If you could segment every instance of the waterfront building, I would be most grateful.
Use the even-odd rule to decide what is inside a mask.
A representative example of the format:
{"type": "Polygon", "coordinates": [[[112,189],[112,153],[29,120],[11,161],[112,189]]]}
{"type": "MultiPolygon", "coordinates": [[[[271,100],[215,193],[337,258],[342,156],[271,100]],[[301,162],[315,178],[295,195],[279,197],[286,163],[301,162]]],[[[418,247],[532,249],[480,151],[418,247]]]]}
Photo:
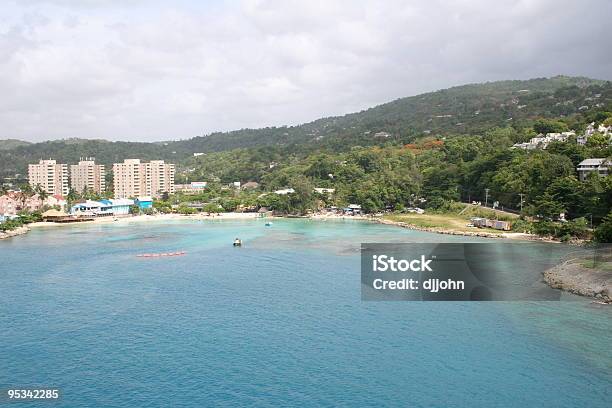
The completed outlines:
{"type": "Polygon", "coordinates": [[[112,209],[113,215],[117,216],[128,215],[132,206],[135,205],[135,201],[131,199],[126,199],[123,198],[121,199],[100,200],[104,203],[109,203],[112,209]]]}
{"type": "Polygon", "coordinates": [[[111,206],[97,201],[86,200],[86,201],[73,205],[70,211],[71,214],[81,216],[97,216],[112,215],[111,206]]]}
{"type": "Polygon", "coordinates": [[[348,207],[344,208],[343,212],[346,214],[352,215],[356,215],[361,214],[362,209],[361,206],[362,205],[354,204],[349,204],[348,207]]]}
{"type": "Polygon", "coordinates": [[[496,220],[478,217],[474,217],[469,219],[474,227],[483,228],[490,228],[498,230],[508,231],[512,230],[511,229],[512,224],[506,221],[496,220]]]}
{"type": "Polygon", "coordinates": [[[13,215],[17,213],[19,209],[20,204],[16,196],[12,191],[7,194],[0,196],[0,214],[13,215]]]}
{"type": "Polygon", "coordinates": [[[153,206],[153,201],[152,197],[148,196],[142,196],[144,197],[139,197],[135,200],[135,204],[139,206],[140,209],[145,209],[154,207],[153,206]]]}
{"type": "Polygon", "coordinates": [[[103,193],[105,190],[105,169],[104,165],[97,165],[94,158],[86,158],[80,160],[78,164],[70,166],[70,174],[71,180],[70,185],[72,189],[78,192],[82,192],[85,190],[89,190],[99,194],[103,193]]]}
{"type": "Polygon", "coordinates": [[[68,173],[68,166],[65,164],[59,164],[54,160],[40,160],[38,164],[29,164],[28,171],[29,184],[34,188],[39,185],[49,194],[66,195],[69,193],[68,173]]]}
{"type": "MultiPolygon", "coordinates": [[[[50,207],[59,207],[62,211],[66,209],[67,203],[66,199],[63,196],[59,195],[51,195],[46,198],[43,203],[43,206],[50,207]]],[[[35,195],[36,199],[40,202],[37,195],[35,195]]]]}
{"type": "Polygon", "coordinates": [[[38,194],[35,194],[31,196],[26,195],[22,192],[18,191],[10,191],[0,197],[0,214],[8,214],[12,215],[17,214],[20,210],[37,211],[43,209],[43,207],[52,207],[56,206],[62,209],[66,207],[66,200],[60,195],[51,195],[42,200],[38,194]]]}
{"type": "Polygon", "coordinates": [[[130,213],[130,209],[134,204],[134,200],[128,199],[103,199],[105,200],[95,201],[87,200],[83,202],[73,205],[70,211],[71,214],[81,216],[95,217],[128,215],[130,213]]]}
{"type": "Polygon", "coordinates": [[[127,159],[122,163],[117,163],[113,164],[114,181],[114,192],[115,198],[126,198],[142,196],[148,196],[159,197],[164,193],[174,193],[174,180],[175,168],[174,164],[165,163],[163,160],[156,160],[144,163],[137,159],[127,159]]]}

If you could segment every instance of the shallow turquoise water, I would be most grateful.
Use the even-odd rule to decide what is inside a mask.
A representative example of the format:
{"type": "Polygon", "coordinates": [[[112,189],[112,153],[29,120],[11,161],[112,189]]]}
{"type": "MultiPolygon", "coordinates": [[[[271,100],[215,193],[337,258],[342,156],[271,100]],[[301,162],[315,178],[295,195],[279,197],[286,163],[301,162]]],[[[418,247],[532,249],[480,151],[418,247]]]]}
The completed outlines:
{"type": "MultiPolygon", "coordinates": [[[[178,221],[123,225],[84,225],[40,230],[0,243],[0,388],[31,385],[60,387],[64,395],[60,403],[44,403],[40,406],[173,406],[180,407],[257,405],[262,406],[469,406],[608,407],[612,382],[612,314],[608,308],[593,308],[587,300],[565,295],[562,302],[503,302],[475,303],[433,302],[364,302],[360,301],[359,246],[360,242],[460,242],[468,239],[429,234],[369,223],[292,220],[279,220],[269,229],[260,221],[178,221]],[[186,250],[187,256],[161,259],[140,259],[138,253],[186,250]],[[232,248],[231,241],[238,236],[245,242],[244,248],[232,248]]],[[[547,250],[544,246],[525,245],[525,257],[547,250]]]]}

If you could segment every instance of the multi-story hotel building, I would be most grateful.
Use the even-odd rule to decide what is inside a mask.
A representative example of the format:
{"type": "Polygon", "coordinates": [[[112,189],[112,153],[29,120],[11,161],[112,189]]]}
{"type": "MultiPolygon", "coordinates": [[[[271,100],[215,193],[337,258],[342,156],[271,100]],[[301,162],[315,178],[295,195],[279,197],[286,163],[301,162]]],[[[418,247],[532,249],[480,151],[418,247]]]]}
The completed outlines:
{"type": "Polygon", "coordinates": [[[69,193],[68,172],[68,166],[65,164],[57,164],[55,160],[40,160],[39,164],[30,164],[28,169],[29,183],[33,188],[39,185],[49,194],[54,195],[66,195],[69,193]]]}
{"type": "Polygon", "coordinates": [[[166,163],[162,160],[152,160],[149,164],[148,183],[150,183],[150,193],[146,194],[154,197],[158,197],[165,193],[174,193],[175,164],[166,163]]]}
{"type": "Polygon", "coordinates": [[[148,163],[143,163],[138,159],[127,159],[122,163],[117,163],[113,164],[114,181],[114,194],[115,198],[126,198],[144,196],[158,197],[165,192],[170,193],[174,193],[174,178],[175,168],[174,164],[165,163],[163,160],[155,160],[148,163]]]}
{"type": "Polygon", "coordinates": [[[86,158],[79,161],[78,165],[70,165],[70,173],[71,181],[70,185],[72,189],[78,192],[82,192],[87,189],[99,194],[105,191],[105,169],[104,165],[95,165],[95,158],[86,158]]]}

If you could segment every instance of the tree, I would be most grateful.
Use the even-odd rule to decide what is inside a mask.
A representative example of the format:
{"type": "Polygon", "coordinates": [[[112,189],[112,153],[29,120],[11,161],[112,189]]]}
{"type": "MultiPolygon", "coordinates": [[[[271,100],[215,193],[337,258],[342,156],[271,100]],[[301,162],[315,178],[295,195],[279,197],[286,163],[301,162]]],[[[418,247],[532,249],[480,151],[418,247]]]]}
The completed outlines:
{"type": "MultiPolygon", "coordinates": [[[[189,215],[190,214],[194,214],[198,211],[194,208],[192,208],[182,204],[180,204],[177,210],[179,214],[189,215]]],[[[215,211],[207,211],[210,212],[219,212],[219,210],[215,211]]],[[[218,204],[217,207],[218,209],[218,204]]]]}
{"type": "Polygon", "coordinates": [[[80,199],[80,197],[76,190],[75,190],[71,188],[69,191],[68,195],[66,197],[68,207],[71,207],[76,201],[80,199]]]}
{"type": "Polygon", "coordinates": [[[460,199],[458,188],[458,177],[456,166],[437,166],[426,169],[423,173],[423,196],[427,199],[428,207],[441,207],[445,201],[456,201],[460,199]]]}
{"type": "Polygon", "coordinates": [[[554,201],[560,204],[566,211],[569,218],[573,218],[585,215],[584,208],[584,204],[587,199],[585,196],[585,185],[573,176],[558,178],[546,189],[546,193],[550,195],[554,201]]]}
{"type": "Polygon", "coordinates": [[[25,184],[20,187],[20,191],[18,199],[21,205],[21,208],[25,208],[27,200],[34,195],[34,191],[30,185],[29,184],[25,184]]]}
{"type": "Polygon", "coordinates": [[[567,131],[568,129],[567,125],[561,121],[548,119],[539,119],[534,123],[533,127],[536,132],[544,134],[551,133],[558,133],[567,131]]]}
{"type": "Polygon", "coordinates": [[[562,203],[557,202],[553,196],[547,192],[540,197],[536,199],[532,207],[531,213],[536,216],[542,218],[553,220],[559,217],[560,214],[565,212],[565,208],[562,203]]]}
{"type": "Polygon", "coordinates": [[[610,142],[610,136],[601,134],[602,133],[596,132],[589,137],[587,141],[587,147],[598,149],[603,149],[609,146],[610,142]]]}
{"type": "Polygon", "coordinates": [[[288,194],[290,209],[291,211],[295,211],[303,215],[307,210],[312,209],[315,203],[314,187],[310,180],[304,178],[293,180],[291,185],[295,192],[288,194]]]}
{"type": "Polygon", "coordinates": [[[603,220],[601,224],[597,227],[594,233],[594,237],[597,242],[602,243],[612,243],[612,212],[610,212],[603,220]]]}
{"type": "Polygon", "coordinates": [[[41,209],[43,205],[45,200],[49,197],[49,193],[39,184],[34,189],[34,191],[38,196],[40,203],[41,209]]]}

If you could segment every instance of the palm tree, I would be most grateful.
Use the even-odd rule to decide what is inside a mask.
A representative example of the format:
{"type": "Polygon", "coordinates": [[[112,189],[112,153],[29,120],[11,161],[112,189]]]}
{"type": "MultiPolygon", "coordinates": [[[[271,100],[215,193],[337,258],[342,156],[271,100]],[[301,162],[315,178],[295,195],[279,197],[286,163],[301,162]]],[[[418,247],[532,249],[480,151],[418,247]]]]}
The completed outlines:
{"type": "Polygon", "coordinates": [[[70,208],[74,202],[75,202],[80,199],[78,192],[71,188],[69,191],[68,195],[65,197],[67,201],[67,207],[70,208]]]}
{"type": "Polygon", "coordinates": [[[37,194],[40,201],[40,205],[41,209],[42,209],[44,202],[49,196],[50,194],[39,184],[35,187],[34,192],[37,194]]]}
{"type": "Polygon", "coordinates": [[[34,195],[34,191],[30,185],[29,184],[25,184],[21,186],[20,185],[20,190],[19,199],[21,206],[21,210],[22,208],[23,210],[26,205],[27,200],[34,195]]]}

